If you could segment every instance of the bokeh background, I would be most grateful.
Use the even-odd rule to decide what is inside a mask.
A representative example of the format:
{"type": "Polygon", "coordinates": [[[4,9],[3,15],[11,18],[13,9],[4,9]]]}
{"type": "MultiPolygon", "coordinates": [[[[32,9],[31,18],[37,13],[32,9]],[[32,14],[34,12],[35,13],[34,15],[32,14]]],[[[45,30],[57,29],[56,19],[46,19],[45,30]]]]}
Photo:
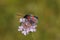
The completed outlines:
{"type": "Polygon", "coordinates": [[[60,0],[0,0],[0,40],[60,40],[60,0]],[[28,14],[31,13],[34,15],[38,16],[39,20],[38,25],[36,29],[37,29],[37,31],[32,33],[29,33],[29,35],[25,36],[22,34],[20,33],[22,32],[18,32],[18,26],[20,25],[19,20],[19,18],[23,17],[25,14],[28,14]]]}

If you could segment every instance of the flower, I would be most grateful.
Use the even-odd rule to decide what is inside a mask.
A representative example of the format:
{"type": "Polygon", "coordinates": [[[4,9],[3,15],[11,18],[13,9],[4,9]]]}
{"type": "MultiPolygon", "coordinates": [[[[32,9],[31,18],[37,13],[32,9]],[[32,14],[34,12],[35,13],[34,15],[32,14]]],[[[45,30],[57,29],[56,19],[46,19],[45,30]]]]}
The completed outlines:
{"type": "Polygon", "coordinates": [[[29,34],[29,32],[36,32],[36,26],[32,26],[27,28],[27,29],[22,26],[19,26],[18,31],[19,31],[23,32],[21,33],[25,35],[29,34]]]}
{"type": "Polygon", "coordinates": [[[29,32],[36,32],[36,29],[37,25],[36,24],[34,25],[35,24],[31,25],[27,20],[26,23],[24,18],[23,21],[21,17],[20,21],[23,23],[19,26],[18,31],[21,31],[23,35],[24,33],[25,37],[28,33],[29,35],[29,32]]]}

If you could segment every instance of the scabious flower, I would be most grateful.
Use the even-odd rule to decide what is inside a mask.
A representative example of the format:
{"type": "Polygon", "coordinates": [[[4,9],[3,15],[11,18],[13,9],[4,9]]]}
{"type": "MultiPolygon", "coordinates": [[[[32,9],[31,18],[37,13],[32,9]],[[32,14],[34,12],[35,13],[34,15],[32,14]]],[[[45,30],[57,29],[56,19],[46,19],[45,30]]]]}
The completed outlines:
{"type": "Polygon", "coordinates": [[[19,26],[18,31],[21,31],[23,35],[24,33],[25,37],[28,33],[29,35],[29,32],[36,32],[36,29],[37,25],[31,25],[27,20],[26,22],[24,18],[21,18],[20,21],[21,22],[23,23],[19,26]]]}

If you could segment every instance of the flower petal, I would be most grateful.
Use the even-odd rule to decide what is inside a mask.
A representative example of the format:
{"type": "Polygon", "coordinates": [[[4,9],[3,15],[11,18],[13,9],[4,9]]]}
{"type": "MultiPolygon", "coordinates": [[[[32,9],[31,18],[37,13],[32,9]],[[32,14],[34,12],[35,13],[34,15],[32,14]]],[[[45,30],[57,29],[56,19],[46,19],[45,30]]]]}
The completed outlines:
{"type": "Polygon", "coordinates": [[[27,35],[26,31],[22,31],[22,34],[27,35]]]}

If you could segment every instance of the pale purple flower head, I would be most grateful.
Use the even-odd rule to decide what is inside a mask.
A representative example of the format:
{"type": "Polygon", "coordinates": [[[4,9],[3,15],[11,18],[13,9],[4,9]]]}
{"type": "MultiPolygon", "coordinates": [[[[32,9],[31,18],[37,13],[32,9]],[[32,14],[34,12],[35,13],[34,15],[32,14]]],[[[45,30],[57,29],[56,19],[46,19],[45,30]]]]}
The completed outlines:
{"type": "Polygon", "coordinates": [[[19,31],[23,32],[21,33],[25,35],[29,34],[29,32],[36,32],[36,29],[37,25],[33,25],[33,26],[28,23],[30,22],[25,22],[25,18],[24,21],[21,17],[20,22],[24,22],[20,25],[22,26],[19,26],[18,31],[19,31]]]}

